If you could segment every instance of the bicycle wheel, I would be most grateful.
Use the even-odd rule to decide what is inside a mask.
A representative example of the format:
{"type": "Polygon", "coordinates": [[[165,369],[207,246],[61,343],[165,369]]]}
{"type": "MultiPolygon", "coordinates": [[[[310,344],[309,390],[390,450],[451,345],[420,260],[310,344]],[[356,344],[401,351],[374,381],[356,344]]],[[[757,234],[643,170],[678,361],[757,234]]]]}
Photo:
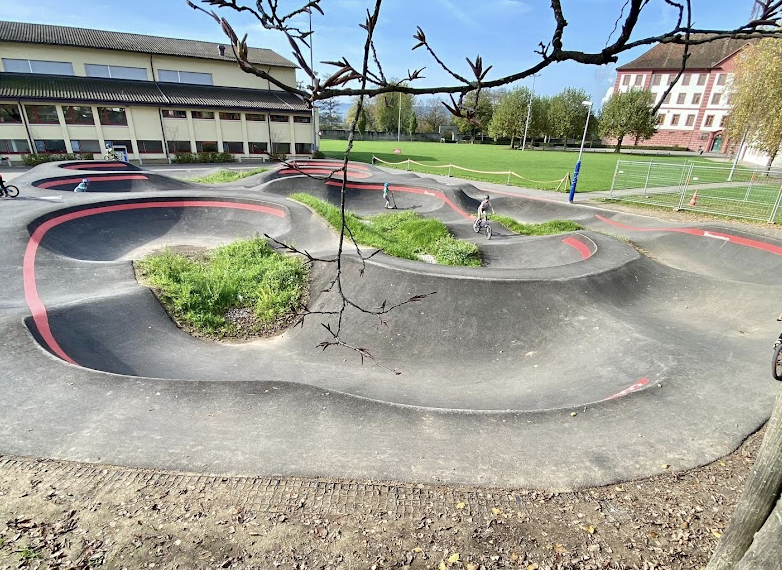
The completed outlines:
{"type": "Polygon", "coordinates": [[[782,381],[782,344],[775,347],[772,363],[772,375],[777,381],[782,381]]]}
{"type": "Polygon", "coordinates": [[[8,196],[13,198],[14,197],[18,196],[19,192],[18,188],[12,185],[8,185],[7,184],[6,189],[8,196]]]}
{"type": "Polygon", "coordinates": [[[485,234],[487,239],[491,239],[492,235],[492,230],[491,226],[487,223],[485,227],[485,234]]]}
{"type": "Polygon", "coordinates": [[[480,231],[480,219],[474,222],[473,227],[475,233],[479,233],[480,231]]]}

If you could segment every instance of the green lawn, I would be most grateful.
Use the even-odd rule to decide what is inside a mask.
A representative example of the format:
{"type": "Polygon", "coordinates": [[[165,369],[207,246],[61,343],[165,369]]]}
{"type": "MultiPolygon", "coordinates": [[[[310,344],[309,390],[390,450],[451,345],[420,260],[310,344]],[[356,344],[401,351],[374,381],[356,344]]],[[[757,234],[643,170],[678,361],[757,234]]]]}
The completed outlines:
{"type": "MultiPolygon", "coordinates": [[[[366,218],[362,218],[351,212],[346,212],[346,224],[352,235],[358,244],[381,249],[389,255],[405,259],[420,260],[422,255],[432,256],[439,264],[462,266],[480,266],[481,262],[477,245],[455,239],[444,224],[437,219],[425,218],[415,212],[385,213],[366,218]]],[[[320,215],[336,230],[341,227],[341,217],[340,208],[305,193],[295,193],[291,198],[307,205],[320,215]]]]}
{"type": "MultiPolygon", "coordinates": [[[[359,140],[354,143],[351,160],[370,163],[373,155],[387,162],[401,162],[409,159],[429,166],[410,165],[411,171],[447,175],[448,168],[431,168],[437,165],[453,164],[465,168],[484,171],[512,171],[525,179],[519,179],[511,176],[510,183],[517,186],[554,190],[562,178],[573,171],[578,154],[573,151],[512,150],[505,146],[473,144],[451,144],[422,142],[364,141],[359,140]],[[395,148],[401,149],[401,154],[393,154],[395,148]]],[[[578,190],[584,192],[610,189],[617,159],[646,161],[655,160],[673,163],[681,163],[687,160],[698,163],[715,164],[706,158],[653,155],[635,155],[608,153],[587,153],[583,155],[578,190]]],[[[338,140],[321,140],[320,148],[328,158],[342,158],[347,142],[338,140]]],[[[462,172],[452,168],[451,175],[457,177],[506,184],[508,180],[508,175],[489,175],[462,172]]],[[[407,169],[406,163],[396,167],[407,169]]]]}
{"type": "Polygon", "coordinates": [[[232,170],[224,169],[209,175],[187,179],[189,181],[208,184],[223,183],[231,182],[252,176],[269,170],[261,167],[249,170],[232,170]]]}

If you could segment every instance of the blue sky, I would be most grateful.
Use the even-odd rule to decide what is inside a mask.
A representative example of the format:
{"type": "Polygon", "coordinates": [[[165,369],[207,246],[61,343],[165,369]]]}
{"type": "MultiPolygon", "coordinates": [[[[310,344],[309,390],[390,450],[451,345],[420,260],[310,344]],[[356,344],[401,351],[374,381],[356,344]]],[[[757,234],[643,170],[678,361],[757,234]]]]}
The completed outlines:
{"type": "MultiPolygon", "coordinates": [[[[469,74],[465,58],[481,55],[486,65],[493,65],[488,78],[495,78],[532,66],[540,58],[534,53],[539,41],[548,42],[555,25],[548,0],[385,0],[375,43],[388,78],[406,77],[408,69],[426,66],[425,79],[419,86],[450,84],[449,78],[422,50],[410,51],[415,42],[412,37],[417,25],[421,26],[440,56],[460,74],[469,74]]],[[[135,0],[131,2],[107,2],[100,0],[67,0],[67,10],[63,10],[64,0],[37,0],[33,2],[5,0],[1,19],[64,25],[224,42],[222,31],[210,18],[187,7],[185,0],[135,0]]],[[[316,62],[346,57],[356,66],[360,66],[363,37],[358,25],[364,20],[366,8],[375,4],[370,0],[323,0],[326,16],[313,15],[315,69],[324,69],[316,62]]],[[[624,0],[562,0],[564,12],[569,23],[564,36],[564,49],[599,50],[605,45],[624,0]]],[[[614,66],[588,66],[571,63],[550,66],[536,79],[536,91],[550,96],[569,86],[584,88],[598,103],[615,78],[614,66]]],[[[735,27],[746,21],[752,6],[752,0],[692,0],[695,25],[702,28],[735,27]]],[[[247,17],[222,9],[217,12],[225,15],[240,34],[248,33],[250,46],[270,48],[291,59],[290,49],[285,39],[264,29],[247,17]]],[[[676,11],[662,0],[651,0],[636,30],[635,37],[665,32],[675,23],[676,11]]],[[[618,64],[626,63],[646,51],[639,49],[622,55],[618,64]]],[[[280,0],[281,6],[296,6],[300,2],[293,0],[280,0]]],[[[518,84],[532,86],[530,78],[518,84]]]]}

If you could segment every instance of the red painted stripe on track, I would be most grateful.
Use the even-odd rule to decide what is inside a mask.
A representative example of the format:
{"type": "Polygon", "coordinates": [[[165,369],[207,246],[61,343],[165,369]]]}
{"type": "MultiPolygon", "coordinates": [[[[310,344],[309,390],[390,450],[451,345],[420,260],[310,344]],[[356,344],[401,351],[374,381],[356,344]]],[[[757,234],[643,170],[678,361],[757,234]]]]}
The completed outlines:
{"type": "Polygon", "coordinates": [[[38,294],[35,275],[35,258],[40,242],[48,231],[65,222],[98,214],[128,210],[134,210],[154,208],[209,207],[238,209],[262,212],[284,218],[286,214],[282,210],[262,205],[213,201],[175,200],[162,202],[144,202],[95,207],[72,212],[50,219],[38,226],[31,236],[26,247],[23,264],[23,279],[25,298],[39,333],[48,347],[62,359],[72,364],[78,365],[59,345],[52,334],[46,309],[38,294]]]}
{"type": "Polygon", "coordinates": [[[148,180],[147,176],[140,174],[129,174],[127,175],[101,176],[85,176],[77,178],[66,178],[48,181],[35,186],[44,189],[68,184],[79,183],[85,178],[90,182],[128,180],[148,180]]]}
{"type": "Polygon", "coordinates": [[[761,250],[778,255],[782,255],[782,247],[761,241],[725,233],[693,228],[644,228],[632,226],[615,221],[600,215],[596,215],[597,218],[607,224],[624,229],[642,232],[662,232],[683,233],[700,237],[704,237],[717,239],[743,246],[761,250]]]}
{"type": "Polygon", "coordinates": [[[648,386],[649,380],[648,378],[643,378],[637,382],[624,390],[613,395],[602,401],[607,401],[621,397],[631,393],[640,391],[644,389],[648,386]]]}
{"type": "Polygon", "coordinates": [[[592,253],[589,249],[586,244],[577,239],[573,237],[567,237],[561,240],[564,243],[578,250],[581,255],[583,260],[585,260],[591,257],[592,253]]]}
{"type": "MultiPolygon", "coordinates": [[[[394,192],[403,192],[427,195],[433,196],[440,199],[450,206],[453,210],[466,219],[471,220],[475,217],[460,208],[441,192],[420,188],[396,186],[389,186],[390,190],[394,192]]],[[[352,184],[348,183],[345,187],[361,190],[371,190],[382,191],[384,185],[362,184],[352,184]]],[[[341,186],[341,182],[331,181],[326,181],[326,184],[334,186],[341,186]]]]}

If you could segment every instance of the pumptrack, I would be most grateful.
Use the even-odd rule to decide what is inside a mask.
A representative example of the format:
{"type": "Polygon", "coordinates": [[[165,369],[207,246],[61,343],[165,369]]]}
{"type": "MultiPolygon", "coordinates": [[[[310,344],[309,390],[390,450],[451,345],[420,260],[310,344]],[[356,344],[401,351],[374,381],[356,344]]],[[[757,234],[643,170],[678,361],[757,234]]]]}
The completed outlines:
{"type": "Polygon", "coordinates": [[[776,386],[766,371],[782,267],[782,243],[769,237],[712,225],[683,226],[608,210],[498,192],[491,197],[495,210],[526,222],[571,218],[586,229],[543,238],[518,236],[495,223],[491,241],[472,231],[473,213],[486,190],[465,183],[447,184],[403,173],[390,174],[368,165],[349,165],[346,206],[362,216],[383,212],[382,186],[389,181],[399,211],[410,210],[443,220],[455,236],[478,243],[484,264],[479,268],[455,268],[376,255],[364,264],[351,252],[344,257],[344,293],[364,308],[396,303],[418,294],[435,294],[392,311],[384,320],[351,310],[342,321],[346,339],[369,350],[379,366],[346,349],[319,349],[338,301],[328,290],[334,264],[314,264],[309,308],[324,313],[274,338],[243,343],[202,341],[175,327],[150,290],[136,283],[131,261],[163,247],[208,247],[262,233],[323,258],[336,254],[336,235],[308,209],[287,197],[304,191],[339,204],[341,180],[318,181],[303,174],[327,175],[339,165],[328,161],[301,161],[233,185],[199,186],[133,167],[72,162],[41,166],[19,178],[23,196],[3,204],[0,327],[6,348],[3,352],[0,452],[222,474],[300,475],[568,489],[649,476],[665,464],[681,471],[711,461],[731,451],[768,418],[776,386]],[[90,192],[73,194],[73,178],[89,177],[90,192]]]}

